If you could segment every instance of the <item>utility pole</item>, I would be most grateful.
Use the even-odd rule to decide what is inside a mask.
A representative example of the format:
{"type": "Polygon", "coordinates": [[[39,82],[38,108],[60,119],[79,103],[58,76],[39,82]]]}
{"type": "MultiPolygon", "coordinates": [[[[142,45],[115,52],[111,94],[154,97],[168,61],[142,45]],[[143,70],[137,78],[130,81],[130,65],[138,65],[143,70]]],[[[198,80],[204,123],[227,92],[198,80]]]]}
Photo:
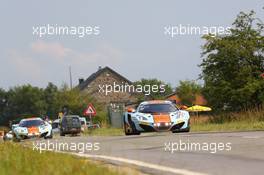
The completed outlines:
{"type": "Polygon", "coordinates": [[[72,83],[72,77],[71,66],[69,66],[69,70],[70,82],[70,88],[71,90],[73,86],[72,83]]]}

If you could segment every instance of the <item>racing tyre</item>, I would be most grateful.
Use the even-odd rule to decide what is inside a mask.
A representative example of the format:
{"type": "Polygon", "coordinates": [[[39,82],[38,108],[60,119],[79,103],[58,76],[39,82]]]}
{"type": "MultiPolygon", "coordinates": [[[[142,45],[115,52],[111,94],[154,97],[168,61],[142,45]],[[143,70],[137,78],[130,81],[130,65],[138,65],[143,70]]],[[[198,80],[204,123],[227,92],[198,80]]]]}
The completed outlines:
{"type": "Polygon", "coordinates": [[[53,137],[53,133],[52,130],[50,136],[45,136],[44,139],[52,139],[53,137]]]}
{"type": "Polygon", "coordinates": [[[128,125],[125,121],[124,123],[124,129],[125,135],[128,135],[126,136],[131,135],[140,135],[141,133],[140,132],[136,130],[135,126],[132,124],[130,125],[132,126],[128,125]]]}
{"type": "Polygon", "coordinates": [[[187,127],[187,128],[173,131],[171,132],[173,133],[186,132],[190,132],[190,127],[187,127]]]}
{"type": "Polygon", "coordinates": [[[12,140],[14,141],[12,142],[20,142],[22,140],[18,138],[14,135],[12,140]]]}
{"type": "Polygon", "coordinates": [[[66,135],[62,132],[60,132],[60,136],[64,136],[66,135]]]}

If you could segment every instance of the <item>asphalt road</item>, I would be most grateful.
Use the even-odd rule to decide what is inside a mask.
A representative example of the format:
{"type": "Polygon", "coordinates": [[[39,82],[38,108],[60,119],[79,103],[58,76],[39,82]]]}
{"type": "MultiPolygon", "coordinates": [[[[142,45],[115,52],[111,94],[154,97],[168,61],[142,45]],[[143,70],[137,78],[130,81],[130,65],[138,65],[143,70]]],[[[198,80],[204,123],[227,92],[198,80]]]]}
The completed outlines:
{"type": "Polygon", "coordinates": [[[222,133],[179,133],[175,134],[171,133],[148,133],[137,136],[94,137],[87,136],[73,137],[59,137],[48,141],[54,143],[66,143],[70,144],[75,143],[99,143],[100,150],[88,150],[83,153],[78,153],[78,155],[91,157],[95,159],[103,159],[108,162],[120,165],[130,165],[135,166],[145,173],[152,174],[183,174],[188,175],[195,174],[230,175],[264,175],[264,132],[260,131],[258,132],[244,132],[222,133]],[[189,143],[189,149],[187,146],[189,143]]]}

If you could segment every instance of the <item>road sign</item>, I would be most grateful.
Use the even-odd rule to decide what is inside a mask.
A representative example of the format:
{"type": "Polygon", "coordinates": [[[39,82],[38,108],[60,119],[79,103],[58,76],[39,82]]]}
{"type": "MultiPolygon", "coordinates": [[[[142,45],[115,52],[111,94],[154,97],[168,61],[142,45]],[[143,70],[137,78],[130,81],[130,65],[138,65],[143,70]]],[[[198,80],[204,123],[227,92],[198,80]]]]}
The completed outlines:
{"type": "Polygon", "coordinates": [[[93,105],[90,103],[90,105],[89,103],[87,107],[84,111],[83,114],[86,116],[95,116],[96,115],[96,111],[93,105]]]}

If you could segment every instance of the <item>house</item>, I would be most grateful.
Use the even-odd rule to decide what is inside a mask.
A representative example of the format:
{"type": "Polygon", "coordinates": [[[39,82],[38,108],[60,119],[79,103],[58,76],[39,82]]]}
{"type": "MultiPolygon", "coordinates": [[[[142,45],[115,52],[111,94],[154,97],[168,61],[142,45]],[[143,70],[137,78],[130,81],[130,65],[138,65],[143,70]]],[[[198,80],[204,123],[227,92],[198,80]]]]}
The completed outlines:
{"type": "MultiPolygon", "coordinates": [[[[194,106],[195,105],[206,105],[207,103],[206,99],[200,94],[196,94],[195,96],[195,100],[192,102],[194,106]]],[[[184,105],[186,104],[182,104],[181,101],[181,100],[176,93],[177,92],[175,92],[171,94],[166,97],[167,100],[173,101],[177,104],[180,105],[184,105]]]]}
{"type": "Polygon", "coordinates": [[[104,68],[99,67],[97,71],[91,75],[85,80],[83,79],[79,79],[79,83],[78,88],[80,89],[81,93],[89,94],[99,102],[107,105],[110,104],[115,103],[120,103],[124,104],[134,102],[138,101],[137,100],[136,95],[132,92],[126,91],[124,87],[126,85],[132,85],[132,82],[112,69],[108,67],[104,67],[104,68]]]}

